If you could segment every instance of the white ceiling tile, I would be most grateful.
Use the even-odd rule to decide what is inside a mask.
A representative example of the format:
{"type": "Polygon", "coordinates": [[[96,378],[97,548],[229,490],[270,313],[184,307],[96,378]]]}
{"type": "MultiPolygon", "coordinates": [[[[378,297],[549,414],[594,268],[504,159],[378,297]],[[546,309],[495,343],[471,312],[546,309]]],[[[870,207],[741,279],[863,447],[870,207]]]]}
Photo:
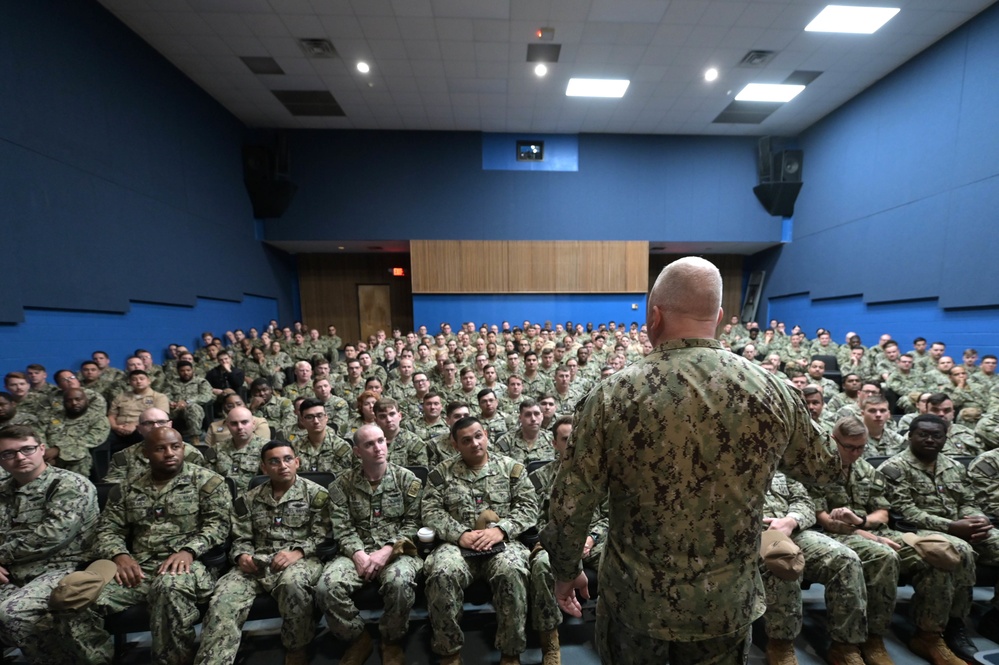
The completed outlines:
{"type": "Polygon", "coordinates": [[[403,39],[410,40],[437,40],[438,38],[436,21],[432,18],[398,18],[397,23],[398,29],[403,39]]]}
{"type": "Polygon", "coordinates": [[[358,19],[361,25],[361,29],[365,37],[370,40],[397,40],[401,39],[401,34],[396,20],[391,17],[379,16],[359,16],[358,19]]]}
{"type": "Polygon", "coordinates": [[[437,41],[423,40],[407,40],[403,42],[407,58],[423,60],[437,59],[441,59],[441,50],[437,41]]]}
{"type": "Polygon", "coordinates": [[[269,5],[274,12],[282,15],[305,14],[315,14],[316,12],[309,0],[268,0],[269,5]]]}
{"type": "Polygon", "coordinates": [[[441,18],[439,17],[434,19],[437,26],[437,33],[440,39],[447,41],[453,40],[458,41],[472,41],[474,38],[473,20],[465,18],[441,18]]]}
{"type": "Polygon", "coordinates": [[[671,24],[694,25],[700,22],[701,19],[708,7],[708,3],[703,2],[703,0],[672,0],[663,18],[663,24],[671,24]]]}
{"type": "Polygon", "coordinates": [[[395,15],[399,17],[425,17],[429,18],[433,16],[433,11],[430,0],[391,0],[391,4],[395,15]]]}
{"type": "Polygon", "coordinates": [[[359,21],[356,17],[348,15],[342,15],[328,16],[324,15],[319,17],[322,25],[326,33],[336,46],[337,40],[344,39],[358,39],[363,37],[359,21]]]}
{"type": "Polygon", "coordinates": [[[482,19],[473,21],[473,37],[475,41],[484,41],[507,42],[510,40],[510,25],[509,21],[494,20],[488,20],[482,19]]]}
{"type": "Polygon", "coordinates": [[[249,12],[270,12],[272,9],[267,0],[186,0],[186,3],[191,9],[200,13],[209,12],[236,12],[240,11],[249,12]]]}
{"type": "Polygon", "coordinates": [[[393,16],[392,0],[351,0],[350,4],[354,11],[354,14],[359,17],[370,17],[374,16],[387,17],[393,16]]]}
{"type": "Polygon", "coordinates": [[[440,60],[412,60],[410,63],[414,76],[420,78],[427,77],[432,78],[436,77],[441,78],[445,76],[443,64],[440,60]]]}
{"type": "Polygon", "coordinates": [[[325,28],[317,15],[290,14],[281,17],[284,24],[288,31],[288,33],[297,38],[307,38],[311,39],[320,38],[328,38],[325,28]]]}
{"type": "Polygon", "coordinates": [[[262,37],[286,37],[291,35],[281,18],[275,14],[244,14],[243,19],[254,35],[262,37]]]}
{"type": "Polygon", "coordinates": [[[207,56],[224,55],[232,55],[233,53],[226,43],[218,35],[192,35],[188,37],[188,41],[197,53],[207,56]]]}
{"type": "Polygon", "coordinates": [[[592,21],[623,22],[638,22],[657,23],[663,20],[664,13],[669,3],[658,0],[593,0],[588,18],[592,21]]]}
{"type": "Polygon", "coordinates": [[[476,58],[474,42],[468,41],[442,41],[440,44],[441,52],[441,56],[445,61],[456,62],[472,61],[476,58]]]}
{"type": "Polygon", "coordinates": [[[262,36],[259,39],[269,54],[273,57],[280,57],[284,56],[291,57],[297,57],[302,55],[303,53],[297,41],[290,37],[272,37],[262,36]]]}
{"type": "Polygon", "coordinates": [[[376,60],[383,59],[404,59],[407,57],[404,45],[401,41],[393,40],[369,40],[368,44],[371,54],[376,60]]]}
{"type": "Polygon", "coordinates": [[[170,23],[163,20],[158,12],[146,11],[135,11],[131,12],[118,14],[118,16],[127,26],[138,34],[144,36],[153,35],[176,34],[184,34],[170,23]]]}
{"type": "Polygon", "coordinates": [[[475,49],[476,57],[478,60],[491,61],[498,61],[505,62],[510,59],[510,45],[502,42],[475,42],[475,49]]]}
{"type": "Polygon", "coordinates": [[[391,76],[387,75],[383,77],[384,81],[384,87],[393,94],[397,93],[412,92],[419,92],[420,88],[418,79],[411,76],[402,77],[398,76],[391,76]]]}
{"type": "Polygon", "coordinates": [[[445,59],[443,63],[445,74],[448,78],[471,78],[476,76],[477,69],[475,59],[445,59]]]}
{"type": "Polygon", "coordinates": [[[431,4],[436,17],[464,17],[476,19],[496,19],[509,20],[510,16],[509,0],[431,0],[431,4]]]}

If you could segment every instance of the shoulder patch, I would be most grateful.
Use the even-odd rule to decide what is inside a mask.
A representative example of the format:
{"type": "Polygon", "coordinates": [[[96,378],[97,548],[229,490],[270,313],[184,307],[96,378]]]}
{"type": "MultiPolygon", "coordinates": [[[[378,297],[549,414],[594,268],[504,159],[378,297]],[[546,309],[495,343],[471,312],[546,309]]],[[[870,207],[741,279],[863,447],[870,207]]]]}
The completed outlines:
{"type": "Polygon", "coordinates": [[[246,504],[244,496],[240,495],[233,503],[233,509],[235,514],[240,517],[245,517],[249,512],[248,506],[246,504]]]}
{"type": "Polygon", "coordinates": [[[324,489],[320,489],[313,498],[311,503],[311,507],[318,510],[322,509],[327,503],[330,497],[329,493],[324,489]]]}
{"type": "Polygon", "coordinates": [[[972,469],[983,476],[990,478],[995,478],[999,473],[999,469],[997,469],[994,463],[991,459],[984,459],[980,458],[972,464],[972,469]]]}
{"type": "Polygon", "coordinates": [[[116,502],[122,500],[122,490],[120,484],[115,484],[108,494],[108,502],[116,502]]]}
{"type": "Polygon", "coordinates": [[[530,473],[529,477],[536,491],[541,491],[543,488],[543,483],[541,478],[538,473],[530,473]]]}
{"type": "Polygon", "coordinates": [[[127,464],[127,457],[124,451],[120,451],[115,453],[112,457],[112,461],[119,466],[123,466],[127,464]]]}
{"type": "Polygon", "coordinates": [[[329,485],[328,492],[329,501],[337,505],[342,505],[346,503],[346,497],[340,487],[338,482],[335,481],[329,485]]]}
{"type": "Polygon", "coordinates": [[[218,457],[217,451],[213,448],[207,448],[201,451],[200,451],[207,462],[213,463],[217,461],[218,457]]]}
{"type": "Polygon", "coordinates": [[[902,475],[902,470],[894,465],[887,464],[883,464],[878,467],[878,471],[892,481],[898,481],[902,475]]]}
{"type": "Polygon", "coordinates": [[[437,486],[444,484],[444,479],[442,474],[436,469],[429,473],[428,480],[432,485],[437,486]]]}
{"type": "Polygon", "coordinates": [[[62,479],[57,477],[46,489],[45,496],[46,502],[50,501],[54,495],[57,490],[62,479]]]}
{"type": "Polygon", "coordinates": [[[510,479],[517,479],[521,476],[525,469],[524,465],[520,463],[516,463],[512,468],[510,472],[510,479]]]}
{"type": "Polygon", "coordinates": [[[410,497],[416,497],[419,493],[422,488],[422,482],[418,479],[413,480],[408,489],[407,494],[410,497]]]}
{"type": "Polygon", "coordinates": [[[206,496],[213,494],[218,487],[224,483],[224,479],[218,475],[213,475],[210,479],[203,484],[200,489],[201,494],[206,496]]]}

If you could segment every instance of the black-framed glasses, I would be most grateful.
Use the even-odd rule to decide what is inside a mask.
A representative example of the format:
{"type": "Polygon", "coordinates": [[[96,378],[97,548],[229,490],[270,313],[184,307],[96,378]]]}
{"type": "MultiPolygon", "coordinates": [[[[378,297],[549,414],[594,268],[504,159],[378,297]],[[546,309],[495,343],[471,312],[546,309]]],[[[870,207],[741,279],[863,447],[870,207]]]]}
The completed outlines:
{"type": "Polygon", "coordinates": [[[324,412],[320,413],[310,414],[305,414],[301,417],[307,421],[319,421],[325,419],[328,415],[324,412]]]}
{"type": "Polygon", "coordinates": [[[140,425],[147,427],[166,427],[170,425],[171,421],[169,420],[145,420],[140,422],[140,425]]]}
{"type": "Polygon", "coordinates": [[[294,462],[296,458],[289,455],[281,457],[272,457],[267,459],[266,462],[267,465],[273,467],[279,467],[283,465],[289,465],[294,462]]]}
{"type": "Polygon", "coordinates": [[[866,447],[866,443],[858,445],[849,445],[842,442],[837,439],[836,441],[838,445],[844,449],[849,452],[863,452],[866,447]]]}
{"type": "Polygon", "coordinates": [[[15,450],[11,450],[0,452],[0,460],[6,461],[10,461],[16,458],[19,454],[27,458],[34,454],[39,449],[40,445],[28,445],[15,450]]]}

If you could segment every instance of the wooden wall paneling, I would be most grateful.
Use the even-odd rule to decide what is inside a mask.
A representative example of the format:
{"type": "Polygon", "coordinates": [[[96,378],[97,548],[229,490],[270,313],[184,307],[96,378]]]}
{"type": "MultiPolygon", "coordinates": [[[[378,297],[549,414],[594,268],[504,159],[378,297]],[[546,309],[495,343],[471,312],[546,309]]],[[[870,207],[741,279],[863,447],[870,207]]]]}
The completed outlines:
{"type": "Polygon", "coordinates": [[[648,280],[649,266],[649,241],[630,241],[625,243],[625,264],[627,268],[625,279],[625,292],[643,292],[647,293],[651,285],[648,280]]]}
{"type": "Polygon", "coordinates": [[[512,270],[509,243],[505,241],[459,241],[458,252],[461,260],[457,288],[444,292],[465,293],[499,293],[510,292],[509,275],[512,270]]]}
{"type": "Polygon", "coordinates": [[[558,292],[558,263],[562,258],[563,252],[561,248],[562,243],[554,241],[510,241],[508,245],[509,259],[508,292],[513,293],[551,293],[558,292]]]}

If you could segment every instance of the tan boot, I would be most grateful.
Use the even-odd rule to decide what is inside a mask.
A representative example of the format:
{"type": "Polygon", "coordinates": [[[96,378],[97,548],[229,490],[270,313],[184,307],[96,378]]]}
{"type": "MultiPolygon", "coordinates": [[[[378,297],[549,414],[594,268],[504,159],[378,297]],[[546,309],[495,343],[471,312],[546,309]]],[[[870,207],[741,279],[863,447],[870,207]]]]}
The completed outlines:
{"type": "Polygon", "coordinates": [[[300,649],[288,650],[286,653],[284,661],[285,665],[308,665],[309,660],[308,659],[307,651],[304,647],[300,649]]]}
{"type": "Polygon", "coordinates": [[[916,635],[909,644],[910,651],[925,659],[934,665],[966,665],[965,661],[957,657],[947,646],[941,633],[919,630],[916,635]]]}
{"type": "Polygon", "coordinates": [[[380,649],[380,653],[382,665],[405,665],[405,658],[404,651],[398,642],[388,642],[382,641],[380,649]]]}
{"type": "Polygon", "coordinates": [[[459,653],[443,656],[440,659],[440,665],[462,665],[462,661],[461,656],[459,651],[459,653]]]}
{"type": "Polygon", "coordinates": [[[784,640],[770,638],[767,643],[766,652],[767,663],[770,665],[798,665],[792,640],[784,640]]]}
{"type": "Polygon", "coordinates": [[[541,631],[540,636],[541,648],[543,656],[542,665],[561,665],[559,635],[557,629],[541,631]]]}
{"type": "Polygon", "coordinates": [[[515,655],[501,655],[500,665],[520,665],[520,658],[519,654],[515,655]]]}
{"type": "Polygon", "coordinates": [[[865,665],[860,650],[857,645],[834,641],[827,655],[827,660],[833,665],[865,665]]]}
{"type": "Polygon", "coordinates": [[[368,633],[365,630],[355,641],[351,643],[340,662],[340,665],[362,665],[369,657],[373,651],[373,641],[368,633]]]}
{"type": "Polygon", "coordinates": [[[882,636],[878,635],[869,635],[867,640],[859,646],[863,660],[868,665],[895,665],[893,661],[885,648],[882,636]]]}

